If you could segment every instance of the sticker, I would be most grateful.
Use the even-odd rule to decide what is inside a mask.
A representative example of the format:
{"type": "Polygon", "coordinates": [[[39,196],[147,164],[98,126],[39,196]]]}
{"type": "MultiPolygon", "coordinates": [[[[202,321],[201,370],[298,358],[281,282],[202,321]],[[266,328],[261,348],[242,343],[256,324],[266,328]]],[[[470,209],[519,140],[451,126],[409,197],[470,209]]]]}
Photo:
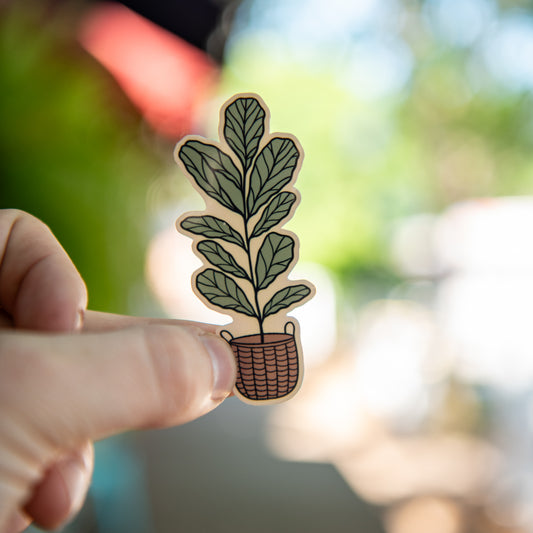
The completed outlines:
{"type": "Polygon", "coordinates": [[[311,298],[316,290],[308,281],[291,281],[287,277],[298,259],[299,243],[296,235],[281,228],[293,214],[301,198],[294,184],[302,163],[303,151],[297,139],[289,134],[269,133],[269,110],[258,95],[246,93],[233,96],[220,110],[219,134],[220,142],[212,142],[198,136],[187,136],[178,143],[175,150],[175,160],[205,201],[205,211],[184,213],[177,221],[177,230],[193,238],[193,250],[205,265],[192,276],[193,291],[208,307],[231,316],[233,321],[218,332],[231,345],[237,361],[237,377],[235,394],[248,403],[272,403],[288,399],[298,391],[303,377],[302,354],[298,322],[286,313],[311,298]]]}

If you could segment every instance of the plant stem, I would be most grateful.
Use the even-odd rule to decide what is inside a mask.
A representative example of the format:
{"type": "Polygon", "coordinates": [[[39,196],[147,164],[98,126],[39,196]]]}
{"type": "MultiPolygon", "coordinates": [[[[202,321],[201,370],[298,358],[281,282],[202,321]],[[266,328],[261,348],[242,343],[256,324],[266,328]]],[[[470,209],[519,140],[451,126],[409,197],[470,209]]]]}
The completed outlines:
{"type": "MultiPolygon", "coordinates": [[[[259,326],[260,337],[261,343],[265,343],[264,342],[263,317],[259,315],[257,318],[259,326]]],[[[260,313],[260,308],[258,298],[258,291],[256,290],[254,285],[255,299],[255,304],[259,313],[260,313]]]]}
{"type": "Polygon", "coordinates": [[[250,278],[253,287],[256,312],[256,317],[258,322],[260,338],[261,343],[264,343],[264,334],[263,325],[264,317],[262,317],[261,307],[260,306],[258,296],[259,291],[258,289],[253,266],[253,262],[251,254],[250,239],[248,227],[249,217],[248,208],[246,200],[248,185],[248,177],[243,169],[243,181],[244,185],[243,190],[243,198],[244,212],[243,216],[244,232],[246,252],[247,253],[250,278]]]}
{"type": "Polygon", "coordinates": [[[257,282],[256,282],[251,253],[250,240],[248,228],[248,219],[247,212],[244,221],[245,243],[248,258],[248,262],[250,274],[250,279],[254,292],[254,296],[256,311],[256,316],[258,323],[261,342],[262,344],[264,342],[263,319],[260,306],[258,297],[259,291],[257,287],[257,282]]]}

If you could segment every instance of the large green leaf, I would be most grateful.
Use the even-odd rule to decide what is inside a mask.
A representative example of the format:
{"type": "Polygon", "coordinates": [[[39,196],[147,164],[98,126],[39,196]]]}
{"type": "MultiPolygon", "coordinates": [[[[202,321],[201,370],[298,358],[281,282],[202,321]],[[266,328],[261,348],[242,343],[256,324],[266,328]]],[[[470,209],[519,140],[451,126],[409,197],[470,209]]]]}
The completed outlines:
{"type": "Polygon", "coordinates": [[[211,269],[207,269],[196,276],[196,286],[199,292],[211,303],[223,309],[227,309],[250,316],[255,317],[256,313],[245,294],[233,279],[221,272],[211,269]]]}
{"type": "Polygon", "coordinates": [[[205,236],[209,238],[218,238],[230,243],[232,243],[244,248],[244,242],[242,236],[225,221],[213,216],[191,216],[183,220],[180,225],[185,230],[191,233],[205,236]]]}
{"type": "Polygon", "coordinates": [[[220,245],[216,242],[211,240],[205,240],[198,243],[197,248],[200,253],[214,266],[219,268],[225,272],[240,278],[249,279],[247,272],[239,265],[238,265],[233,256],[229,253],[220,245]]]}
{"type": "Polygon", "coordinates": [[[183,144],[179,151],[179,158],[199,186],[210,196],[229,209],[240,214],[244,214],[243,187],[242,176],[230,157],[215,146],[211,144],[194,140],[190,140],[183,144]]]}
{"type": "Polygon", "coordinates": [[[274,137],[260,153],[255,161],[250,178],[250,186],[247,201],[247,207],[249,216],[253,215],[288,183],[290,182],[298,162],[299,152],[293,140],[289,138],[274,137]]]}
{"type": "Polygon", "coordinates": [[[226,141],[241,161],[245,175],[251,166],[258,149],[260,141],[264,133],[265,112],[256,98],[249,97],[238,98],[227,107],[225,112],[224,136],[226,141]]]}
{"type": "Polygon", "coordinates": [[[302,284],[297,285],[293,285],[285,288],[275,293],[268,303],[265,306],[263,312],[263,318],[275,314],[282,309],[288,308],[301,301],[307,297],[311,293],[311,289],[307,286],[302,284]]]}
{"type": "Polygon", "coordinates": [[[282,192],[274,197],[264,210],[259,221],[254,228],[251,237],[257,237],[279,224],[285,217],[287,217],[296,199],[296,194],[289,192],[282,192]]]}
{"type": "Polygon", "coordinates": [[[267,235],[260,248],[257,256],[256,269],[256,281],[259,289],[264,289],[272,283],[278,275],[286,270],[294,257],[294,240],[289,236],[276,233],[271,233],[267,235]]]}

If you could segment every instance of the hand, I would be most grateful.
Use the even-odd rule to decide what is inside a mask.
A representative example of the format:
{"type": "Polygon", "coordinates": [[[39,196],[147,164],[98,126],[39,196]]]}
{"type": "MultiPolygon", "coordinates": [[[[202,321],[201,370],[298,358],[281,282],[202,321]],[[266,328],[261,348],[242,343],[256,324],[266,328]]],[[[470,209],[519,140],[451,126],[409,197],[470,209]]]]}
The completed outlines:
{"type": "Polygon", "coordinates": [[[0,533],[20,532],[33,520],[43,528],[54,528],[64,523],[82,506],[90,481],[93,462],[92,441],[130,429],[173,426],[190,421],[217,407],[230,392],[235,382],[235,364],[230,347],[216,335],[212,326],[187,322],[126,317],[86,311],[87,297],[85,285],[71,261],[47,227],[34,217],[16,210],[0,210],[0,533]]]}

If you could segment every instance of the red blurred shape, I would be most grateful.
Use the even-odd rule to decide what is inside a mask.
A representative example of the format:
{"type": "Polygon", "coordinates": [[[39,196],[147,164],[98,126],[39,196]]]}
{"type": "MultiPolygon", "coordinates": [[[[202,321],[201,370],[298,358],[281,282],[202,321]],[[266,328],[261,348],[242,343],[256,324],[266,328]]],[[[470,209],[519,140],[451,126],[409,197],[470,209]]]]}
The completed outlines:
{"type": "Polygon", "coordinates": [[[85,16],[80,29],[80,40],[85,49],[99,61],[115,78],[126,94],[139,109],[147,121],[158,133],[174,139],[193,129],[195,113],[211,92],[217,77],[217,68],[204,52],[119,4],[103,3],[95,6],[85,16]]]}

